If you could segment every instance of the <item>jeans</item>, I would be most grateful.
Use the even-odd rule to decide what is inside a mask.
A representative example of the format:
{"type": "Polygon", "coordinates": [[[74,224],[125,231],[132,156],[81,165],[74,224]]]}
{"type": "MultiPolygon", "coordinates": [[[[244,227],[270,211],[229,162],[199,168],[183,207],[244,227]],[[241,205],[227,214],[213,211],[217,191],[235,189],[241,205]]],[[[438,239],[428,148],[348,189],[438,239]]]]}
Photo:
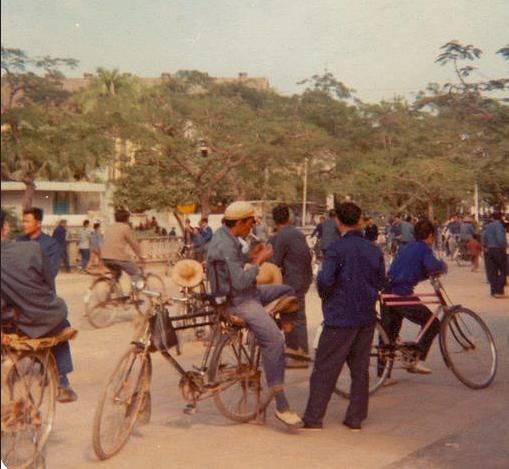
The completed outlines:
{"type": "Polygon", "coordinates": [[[84,270],[86,269],[90,259],[90,249],[79,249],[79,251],[81,258],[80,263],[80,267],[83,271],[84,270]]]}
{"type": "Polygon", "coordinates": [[[254,335],[260,347],[262,356],[262,364],[269,388],[275,388],[282,387],[284,383],[284,374],[285,366],[284,353],[285,341],[282,333],[273,319],[265,310],[263,306],[286,294],[294,294],[294,290],[291,287],[283,285],[262,285],[257,287],[257,297],[249,298],[233,298],[232,305],[228,307],[227,311],[244,320],[254,335]]]}
{"type": "Polygon", "coordinates": [[[492,295],[497,294],[504,294],[504,289],[507,273],[507,255],[504,248],[488,248],[485,254],[485,264],[487,276],[490,286],[490,292],[492,295]]]}
{"type": "Polygon", "coordinates": [[[374,327],[348,328],[333,328],[324,326],[319,342],[313,370],[310,379],[310,392],[303,420],[307,424],[313,426],[321,426],[329,402],[337,380],[346,361],[350,370],[351,378],[351,395],[344,421],[355,426],[360,426],[361,422],[367,417],[369,394],[369,363],[374,327]]]}

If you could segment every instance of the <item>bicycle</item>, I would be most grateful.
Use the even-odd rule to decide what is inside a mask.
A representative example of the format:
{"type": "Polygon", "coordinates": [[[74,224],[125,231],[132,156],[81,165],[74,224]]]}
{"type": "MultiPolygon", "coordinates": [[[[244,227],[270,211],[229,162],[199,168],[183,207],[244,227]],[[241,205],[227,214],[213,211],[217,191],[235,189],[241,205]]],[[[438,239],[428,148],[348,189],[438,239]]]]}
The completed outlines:
{"type": "Polygon", "coordinates": [[[467,246],[467,242],[463,240],[457,240],[454,251],[452,252],[451,259],[455,261],[459,267],[467,266],[470,262],[470,258],[468,254],[467,246]]]}
{"type": "MultiPolygon", "coordinates": [[[[414,295],[407,297],[390,294],[381,294],[379,300],[380,309],[389,306],[420,304],[437,304],[436,310],[416,337],[415,341],[407,342],[391,342],[378,317],[375,328],[375,334],[371,350],[369,370],[370,375],[369,386],[370,394],[378,390],[396,367],[396,363],[401,362],[401,368],[408,369],[417,363],[419,356],[419,342],[435,318],[439,318],[441,325],[439,336],[440,350],[445,364],[461,383],[472,389],[483,389],[490,385],[496,376],[497,366],[497,353],[495,343],[489,328],[476,313],[460,305],[453,305],[438,277],[433,276],[429,279],[435,292],[414,295]]],[[[335,392],[342,397],[349,398],[350,392],[350,376],[344,369],[336,382],[335,392]]]]}
{"type": "MultiPolygon", "coordinates": [[[[264,412],[272,397],[266,386],[263,372],[260,368],[260,349],[251,331],[247,329],[244,321],[226,312],[227,298],[200,293],[193,294],[205,310],[188,315],[170,316],[169,307],[173,305],[171,299],[163,299],[159,293],[144,291],[152,299],[150,308],[144,315],[138,337],[119,361],[104,390],[95,413],[92,440],[94,450],[99,459],[106,459],[117,453],[125,444],[135,425],[150,422],[150,383],[152,370],[151,353],[158,352],[168,361],[181,377],[179,387],[184,399],[188,403],[183,412],[190,414],[197,412],[197,402],[211,397],[219,411],[226,417],[237,422],[245,422],[255,419],[264,412]],[[176,334],[181,329],[211,326],[213,336],[205,348],[200,365],[187,370],[177,361],[169,350],[179,342],[176,334]],[[179,321],[189,320],[191,315],[197,322],[178,325],[179,321]]],[[[264,308],[277,318],[279,298],[264,308]]]]}
{"type": "Polygon", "coordinates": [[[152,273],[145,273],[143,267],[139,266],[142,281],[142,285],[138,285],[127,294],[123,292],[120,282],[120,278],[122,273],[120,269],[110,269],[109,273],[102,274],[94,280],[84,296],[85,314],[90,324],[96,328],[101,328],[109,326],[115,319],[119,310],[128,310],[132,305],[139,314],[149,302],[141,297],[140,292],[140,287],[166,294],[166,289],[165,284],[159,275],[152,273]]]}
{"type": "Polygon", "coordinates": [[[195,252],[194,248],[192,244],[185,244],[180,239],[177,245],[177,249],[168,257],[165,271],[165,275],[170,276],[171,270],[176,263],[181,260],[186,259],[195,259],[195,252]]]}
{"type": "Polygon", "coordinates": [[[8,330],[1,333],[1,377],[1,460],[10,469],[25,469],[36,466],[44,460],[44,451],[54,422],[56,398],[58,383],[58,374],[55,360],[50,348],[60,343],[74,338],[78,332],[74,329],[66,328],[56,336],[33,339],[19,335],[8,330]]]}

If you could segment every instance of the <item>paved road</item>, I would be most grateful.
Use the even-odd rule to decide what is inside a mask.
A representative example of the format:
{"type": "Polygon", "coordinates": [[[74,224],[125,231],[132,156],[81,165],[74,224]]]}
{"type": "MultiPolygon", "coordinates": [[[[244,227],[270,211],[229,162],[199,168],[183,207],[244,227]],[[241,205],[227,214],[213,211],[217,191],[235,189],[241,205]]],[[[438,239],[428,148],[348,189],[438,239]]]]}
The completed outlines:
{"type": "MultiPolygon", "coordinates": [[[[495,335],[500,359],[497,378],[490,388],[480,391],[470,390],[456,380],[443,363],[436,343],[427,363],[434,371],[431,376],[417,376],[398,371],[399,384],[379,391],[371,399],[369,416],[361,433],[353,434],[340,425],[347,402],[335,396],[331,400],[324,431],[310,434],[288,432],[273,416],[273,406],[269,408],[265,425],[255,424],[234,424],[223,418],[210,401],[204,401],[196,415],[188,416],[182,413],[183,403],[177,387],[178,379],[166,363],[155,355],[152,388],[153,411],[151,423],[137,430],[123,450],[110,460],[98,463],[91,448],[91,427],[95,407],[104,382],[131,338],[133,329],[128,321],[123,321],[101,330],[94,330],[83,317],[82,297],[91,278],[77,274],[61,274],[58,279],[58,291],[67,300],[71,310],[71,323],[80,330],[79,338],[72,344],[76,370],[71,380],[81,398],[75,403],[58,405],[55,428],[48,445],[47,469],[112,468],[148,467],[152,469],[181,468],[336,468],[359,469],[384,468],[388,469],[455,468],[509,469],[509,301],[491,299],[482,273],[470,273],[468,268],[453,267],[444,282],[452,299],[481,313],[495,335]]],[[[288,391],[291,404],[301,412],[307,400],[309,370],[292,370],[287,373],[288,391]]],[[[311,338],[321,319],[319,300],[314,289],[308,296],[308,306],[311,338]]],[[[185,361],[189,366],[200,356],[201,344],[189,343],[185,345],[185,361]]],[[[410,326],[404,330],[410,335],[416,330],[410,326]]]]}

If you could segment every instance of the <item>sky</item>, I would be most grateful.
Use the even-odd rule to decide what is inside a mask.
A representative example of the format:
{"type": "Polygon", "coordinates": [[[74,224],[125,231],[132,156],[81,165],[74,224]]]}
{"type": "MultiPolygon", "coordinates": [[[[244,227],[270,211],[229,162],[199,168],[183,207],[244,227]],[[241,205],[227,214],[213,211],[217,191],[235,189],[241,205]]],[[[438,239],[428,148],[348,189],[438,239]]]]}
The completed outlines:
{"type": "Polygon", "coordinates": [[[70,77],[93,71],[99,66],[114,68],[144,77],[158,77],[161,73],[187,69],[200,70],[214,76],[236,76],[240,72],[247,72],[249,76],[264,76],[278,92],[289,95],[303,90],[296,83],[326,70],[348,86],[356,90],[356,97],[372,103],[400,95],[410,99],[430,82],[444,83],[455,79],[451,70],[434,63],[442,45],[451,40],[474,45],[484,51],[475,79],[508,77],[509,63],[494,53],[509,42],[509,0],[1,0],[1,41],[3,46],[22,49],[31,56],[47,55],[79,59],[78,69],[64,72],[70,77]]]}

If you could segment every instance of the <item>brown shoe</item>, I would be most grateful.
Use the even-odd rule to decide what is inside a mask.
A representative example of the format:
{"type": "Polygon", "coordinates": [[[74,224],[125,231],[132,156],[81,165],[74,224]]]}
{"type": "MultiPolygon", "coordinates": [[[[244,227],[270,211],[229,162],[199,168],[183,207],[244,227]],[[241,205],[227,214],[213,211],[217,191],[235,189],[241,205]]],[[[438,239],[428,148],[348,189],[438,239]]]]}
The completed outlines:
{"type": "Polygon", "coordinates": [[[61,386],[60,387],[59,386],[57,395],[56,400],[61,403],[67,403],[77,401],[78,397],[77,393],[72,389],[70,385],[65,387],[61,386]]]}
{"type": "Polygon", "coordinates": [[[309,362],[291,358],[286,358],[285,364],[285,368],[290,369],[307,369],[309,366],[309,362]]]}

